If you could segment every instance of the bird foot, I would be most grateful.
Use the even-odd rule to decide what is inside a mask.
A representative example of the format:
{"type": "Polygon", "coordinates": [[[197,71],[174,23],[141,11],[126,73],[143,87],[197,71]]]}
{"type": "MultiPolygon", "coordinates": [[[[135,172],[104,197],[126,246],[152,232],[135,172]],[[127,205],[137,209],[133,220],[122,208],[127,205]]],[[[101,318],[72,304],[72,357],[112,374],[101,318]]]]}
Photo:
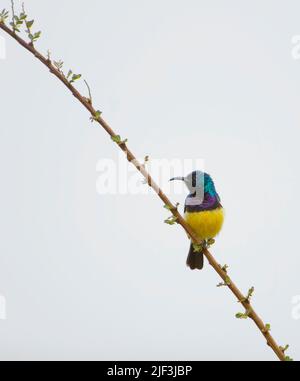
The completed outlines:
{"type": "Polygon", "coordinates": [[[215,239],[211,238],[209,238],[209,239],[205,241],[206,245],[206,248],[210,248],[215,242],[215,239]]]}

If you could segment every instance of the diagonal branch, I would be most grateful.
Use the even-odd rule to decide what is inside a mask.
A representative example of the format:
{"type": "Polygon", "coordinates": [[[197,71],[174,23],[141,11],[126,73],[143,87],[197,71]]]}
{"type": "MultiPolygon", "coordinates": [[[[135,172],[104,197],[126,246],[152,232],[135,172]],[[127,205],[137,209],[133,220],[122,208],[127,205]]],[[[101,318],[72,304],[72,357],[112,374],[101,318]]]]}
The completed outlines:
{"type": "MultiPolygon", "coordinates": [[[[70,82],[58,68],[54,66],[48,55],[47,58],[37,51],[32,42],[28,43],[16,34],[13,30],[6,26],[4,22],[0,22],[0,28],[16,41],[24,48],[32,54],[44,65],[48,68],[50,72],[58,78],[69,90],[80,103],[88,110],[91,115],[91,119],[100,124],[112,139],[126,155],[128,161],[134,165],[137,170],[141,173],[150,187],[156,192],[158,196],[171,212],[175,220],[186,232],[190,236],[194,243],[200,245],[202,243],[191,228],[185,221],[183,217],[165,194],[155,182],[145,168],[137,159],[127,146],[125,141],[121,141],[119,135],[117,135],[106,121],[102,118],[101,113],[94,108],[92,104],[91,98],[84,97],[70,82]]],[[[249,297],[245,297],[228,275],[226,267],[221,267],[212,254],[205,248],[204,253],[209,263],[222,279],[226,285],[246,310],[246,314],[241,314],[242,316],[251,318],[267,341],[267,343],[272,349],[281,361],[285,361],[289,358],[285,355],[285,351],[276,342],[270,333],[270,330],[253,308],[249,297]]]]}

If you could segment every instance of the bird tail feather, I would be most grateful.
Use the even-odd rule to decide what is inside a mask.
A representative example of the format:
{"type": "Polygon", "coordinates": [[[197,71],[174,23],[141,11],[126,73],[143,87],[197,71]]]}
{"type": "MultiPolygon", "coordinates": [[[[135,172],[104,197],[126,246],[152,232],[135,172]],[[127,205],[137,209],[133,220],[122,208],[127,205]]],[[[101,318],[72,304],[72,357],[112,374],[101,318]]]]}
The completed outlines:
{"type": "Polygon", "coordinates": [[[199,270],[203,269],[204,261],[204,257],[203,252],[199,252],[194,250],[194,248],[193,243],[191,243],[187,259],[186,263],[188,267],[192,270],[199,269],[199,270]]]}

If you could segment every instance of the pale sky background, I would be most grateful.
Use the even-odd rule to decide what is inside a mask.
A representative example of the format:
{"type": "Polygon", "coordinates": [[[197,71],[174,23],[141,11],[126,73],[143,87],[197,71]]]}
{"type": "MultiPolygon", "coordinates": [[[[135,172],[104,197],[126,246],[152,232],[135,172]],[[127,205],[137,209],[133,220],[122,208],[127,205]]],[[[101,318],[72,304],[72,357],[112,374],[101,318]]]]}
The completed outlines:
{"type": "MultiPolygon", "coordinates": [[[[90,83],[96,108],[101,109],[106,120],[125,138],[137,156],[161,159],[203,159],[207,171],[213,176],[226,211],[226,224],[212,251],[221,264],[230,264],[230,276],[244,292],[255,285],[254,305],[266,323],[270,323],[276,340],[282,345],[290,343],[290,357],[300,359],[300,315],[293,310],[292,298],[300,295],[299,204],[300,181],[299,177],[300,61],[292,57],[292,37],[300,34],[300,2],[291,0],[279,1],[264,0],[242,1],[159,0],[44,1],[26,0],[27,11],[43,34],[37,46],[43,53],[50,49],[54,58],[64,60],[66,68],[82,74],[90,83]]],[[[1,186],[0,195],[0,294],[6,298],[7,320],[0,320],[0,360],[272,360],[276,358],[252,322],[236,320],[234,315],[242,309],[228,289],[215,287],[220,279],[208,264],[202,272],[192,272],[184,266],[189,244],[182,228],[162,223],[169,215],[155,195],[100,195],[96,192],[97,162],[102,159],[119,160],[118,150],[102,130],[89,122],[89,115],[54,77],[28,53],[0,31],[0,35],[6,38],[6,59],[0,61],[0,98],[1,102],[0,155],[1,186]]],[[[184,202],[185,192],[179,195],[174,192],[169,195],[175,201],[184,202]]],[[[0,0],[0,8],[9,7],[9,1],[0,0]]],[[[81,81],[77,88],[86,91],[81,81]]],[[[165,185],[167,177],[160,180],[165,185]]]]}

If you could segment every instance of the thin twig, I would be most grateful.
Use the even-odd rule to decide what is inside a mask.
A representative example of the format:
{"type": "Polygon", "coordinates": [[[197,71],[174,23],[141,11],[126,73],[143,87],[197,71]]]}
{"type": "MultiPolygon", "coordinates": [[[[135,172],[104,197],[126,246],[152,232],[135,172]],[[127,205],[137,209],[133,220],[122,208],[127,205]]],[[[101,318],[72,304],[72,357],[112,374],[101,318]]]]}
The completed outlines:
{"type": "Polygon", "coordinates": [[[90,87],[87,81],[84,79],[84,83],[85,83],[88,90],[89,95],[89,99],[88,97],[90,103],[92,104],[93,103],[92,100],[92,95],[90,87]]]}
{"type": "Polygon", "coordinates": [[[12,18],[12,24],[14,34],[16,32],[15,23],[15,11],[14,4],[14,0],[11,0],[11,4],[12,18]]]}
{"type": "MultiPolygon", "coordinates": [[[[26,20],[25,21],[25,30],[28,35],[31,33],[29,28],[28,27],[26,20]]],[[[22,5],[22,11],[24,15],[26,14],[25,10],[25,6],[23,2],[22,5]]]]}
{"type": "MultiPolygon", "coordinates": [[[[157,194],[164,204],[168,206],[177,223],[180,224],[195,244],[201,245],[201,241],[197,236],[190,226],[186,223],[184,219],[177,209],[161,189],[155,182],[145,168],[145,166],[139,162],[135,156],[129,149],[124,141],[119,142],[115,137],[119,137],[88,100],[86,97],[82,96],[78,90],[68,81],[61,71],[56,68],[47,57],[45,57],[35,49],[35,47],[28,43],[16,34],[3,23],[0,23],[0,28],[13,38],[23,47],[32,54],[49,69],[51,73],[57,77],[71,92],[74,96],[89,112],[94,120],[99,123],[113,140],[117,142],[119,147],[125,154],[129,162],[133,164],[138,171],[142,174],[146,182],[157,194]]],[[[263,321],[252,307],[249,299],[247,299],[227,274],[227,269],[222,268],[211,253],[205,248],[204,253],[208,261],[237,299],[244,307],[248,317],[252,319],[264,337],[269,345],[281,361],[285,361],[286,357],[284,351],[278,345],[270,333],[263,321]]]]}

